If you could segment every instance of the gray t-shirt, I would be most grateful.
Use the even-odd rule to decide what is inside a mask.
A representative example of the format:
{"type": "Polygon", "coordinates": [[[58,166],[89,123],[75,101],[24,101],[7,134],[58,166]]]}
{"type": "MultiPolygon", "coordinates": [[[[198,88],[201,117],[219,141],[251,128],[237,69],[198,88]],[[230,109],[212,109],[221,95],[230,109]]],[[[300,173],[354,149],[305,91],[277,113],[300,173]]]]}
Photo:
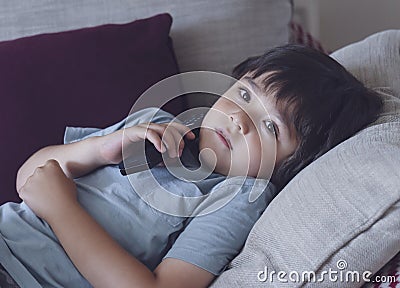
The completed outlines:
{"type": "MultiPolygon", "coordinates": [[[[98,169],[87,175],[75,180],[78,192],[78,201],[88,212],[117,242],[151,270],[154,270],[163,259],[169,257],[183,260],[219,276],[227,265],[240,251],[252,227],[276,194],[276,190],[271,183],[260,185],[252,178],[236,177],[228,179],[224,176],[214,173],[202,181],[190,182],[176,178],[164,167],[155,167],[150,171],[138,172],[127,177],[122,176],[117,165],[110,165],[98,169]],[[195,217],[185,217],[169,215],[150,206],[144,199],[152,199],[160,193],[163,188],[178,196],[196,197],[222,191],[236,191],[230,201],[215,211],[195,217]],[[250,190],[265,187],[264,193],[253,202],[248,201],[250,190]],[[149,184],[151,174],[161,187],[149,184]],[[130,185],[133,180],[135,185],[130,185]]],[[[21,287],[91,287],[77,270],[64,251],[48,224],[36,216],[25,204],[8,203],[0,206],[0,262],[21,287]]],[[[95,136],[106,135],[124,127],[150,121],[160,123],[171,122],[173,116],[161,110],[154,116],[155,108],[148,108],[132,114],[126,119],[105,129],[87,128],[67,128],[63,142],[68,143],[95,136]]]]}

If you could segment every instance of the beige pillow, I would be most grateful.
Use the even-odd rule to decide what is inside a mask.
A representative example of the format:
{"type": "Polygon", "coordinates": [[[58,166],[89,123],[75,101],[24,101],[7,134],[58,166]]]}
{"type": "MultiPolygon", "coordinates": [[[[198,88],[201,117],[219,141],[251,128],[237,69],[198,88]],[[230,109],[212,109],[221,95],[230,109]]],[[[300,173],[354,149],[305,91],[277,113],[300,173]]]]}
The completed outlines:
{"type": "Polygon", "coordinates": [[[392,88],[394,97],[400,98],[400,30],[388,30],[374,34],[359,42],[347,46],[331,54],[331,56],[343,65],[361,81],[369,87],[385,87],[392,88]]]}

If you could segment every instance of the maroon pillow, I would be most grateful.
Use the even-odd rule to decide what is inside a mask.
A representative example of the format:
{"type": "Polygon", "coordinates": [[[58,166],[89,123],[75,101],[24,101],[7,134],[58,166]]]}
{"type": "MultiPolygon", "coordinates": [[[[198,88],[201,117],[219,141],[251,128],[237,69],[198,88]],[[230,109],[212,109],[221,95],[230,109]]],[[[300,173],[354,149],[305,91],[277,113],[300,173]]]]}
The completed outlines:
{"type": "MultiPolygon", "coordinates": [[[[126,24],[112,24],[59,33],[38,35],[0,43],[0,88],[1,102],[0,111],[1,119],[0,124],[1,138],[0,203],[7,201],[19,201],[15,187],[15,182],[17,170],[29,156],[40,148],[49,145],[62,143],[65,126],[105,127],[122,119],[127,116],[135,100],[149,87],[162,79],[177,73],[178,69],[169,35],[172,19],[169,14],[161,14],[156,16],[126,24]]],[[[175,112],[182,109],[179,105],[174,104],[175,112]]]]}

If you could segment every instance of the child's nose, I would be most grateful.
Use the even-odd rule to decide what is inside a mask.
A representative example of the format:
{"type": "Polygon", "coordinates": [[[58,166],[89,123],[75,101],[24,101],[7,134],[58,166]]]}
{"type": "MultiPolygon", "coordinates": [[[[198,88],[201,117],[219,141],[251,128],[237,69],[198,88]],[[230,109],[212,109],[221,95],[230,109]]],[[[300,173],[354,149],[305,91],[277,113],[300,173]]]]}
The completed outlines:
{"type": "Polygon", "coordinates": [[[244,135],[248,133],[249,131],[249,121],[248,123],[249,118],[244,111],[240,111],[242,112],[238,112],[232,113],[229,115],[230,119],[233,123],[235,128],[242,134],[244,135]]]}

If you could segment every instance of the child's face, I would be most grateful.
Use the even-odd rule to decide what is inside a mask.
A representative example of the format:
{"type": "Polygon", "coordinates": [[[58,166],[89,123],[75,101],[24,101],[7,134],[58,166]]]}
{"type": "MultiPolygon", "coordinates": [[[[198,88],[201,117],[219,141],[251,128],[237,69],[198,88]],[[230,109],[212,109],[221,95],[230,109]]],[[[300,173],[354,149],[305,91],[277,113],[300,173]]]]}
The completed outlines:
{"type": "MultiPolygon", "coordinates": [[[[225,175],[238,176],[248,176],[260,178],[270,178],[274,169],[278,165],[295,151],[297,144],[295,132],[293,127],[288,128],[280,119],[281,118],[275,104],[273,97],[262,93],[260,87],[262,87],[259,77],[254,80],[245,75],[241,80],[235,83],[212,107],[206,115],[202,123],[199,146],[200,150],[208,148],[214,152],[216,156],[215,172],[225,175]]],[[[212,166],[215,158],[209,153],[205,153],[200,156],[204,164],[212,166]]]]}

